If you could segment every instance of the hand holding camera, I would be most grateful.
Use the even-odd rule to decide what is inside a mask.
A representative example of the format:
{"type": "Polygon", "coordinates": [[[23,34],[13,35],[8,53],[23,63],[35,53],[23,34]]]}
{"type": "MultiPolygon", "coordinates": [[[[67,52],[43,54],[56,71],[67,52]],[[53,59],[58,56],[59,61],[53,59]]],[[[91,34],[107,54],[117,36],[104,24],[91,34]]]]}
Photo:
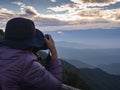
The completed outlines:
{"type": "Polygon", "coordinates": [[[50,50],[52,55],[52,60],[57,60],[57,53],[54,41],[51,36],[52,35],[46,34],[45,37],[45,41],[47,46],[50,50]]]}

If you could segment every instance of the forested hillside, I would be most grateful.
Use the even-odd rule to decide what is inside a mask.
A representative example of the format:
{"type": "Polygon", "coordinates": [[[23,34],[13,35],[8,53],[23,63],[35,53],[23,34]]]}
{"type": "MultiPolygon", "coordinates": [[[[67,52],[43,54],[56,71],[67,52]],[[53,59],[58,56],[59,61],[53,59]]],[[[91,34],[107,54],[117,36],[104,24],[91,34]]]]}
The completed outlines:
{"type": "Polygon", "coordinates": [[[79,69],[74,66],[63,60],[62,59],[63,71],[63,83],[70,85],[74,87],[75,87],[85,90],[120,90],[120,76],[114,75],[109,74],[102,70],[98,68],[91,69],[87,68],[83,68],[79,69]]]}
{"type": "Polygon", "coordinates": [[[87,83],[87,82],[83,80],[80,76],[79,69],[78,69],[72,65],[65,61],[61,60],[62,61],[63,71],[63,83],[67,84],[80,89],[86,90],[90,90],[90,88],[87,83]]]}

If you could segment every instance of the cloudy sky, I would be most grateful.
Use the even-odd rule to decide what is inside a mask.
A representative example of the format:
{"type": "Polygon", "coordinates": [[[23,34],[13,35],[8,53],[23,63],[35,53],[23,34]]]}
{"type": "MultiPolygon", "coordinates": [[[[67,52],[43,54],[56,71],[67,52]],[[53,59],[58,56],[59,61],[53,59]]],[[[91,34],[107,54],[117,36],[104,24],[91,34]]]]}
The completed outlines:
{"type": "Polygon", "coordinates": [[[2,28],[4,29],[6,22],[10,19],[14,17],[25,17],[31,19],[35,22],[36,27],[42,30],[75,30],[88,29],[107,28],[107,29],[114,28],[120,28],[120,0],[0,0],[0,28],[2,28]]]}

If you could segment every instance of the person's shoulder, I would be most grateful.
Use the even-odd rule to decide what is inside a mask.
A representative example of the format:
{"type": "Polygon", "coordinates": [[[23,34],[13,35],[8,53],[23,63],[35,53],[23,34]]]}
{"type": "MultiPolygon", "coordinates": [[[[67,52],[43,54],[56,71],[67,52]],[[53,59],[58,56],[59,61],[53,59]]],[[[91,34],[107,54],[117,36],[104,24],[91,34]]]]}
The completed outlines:
{"type": "Polygon", "coordinates": [[[5,46],[1,46],[0,48],[0,52],[4,53],[8,53],[12,55],[16,55],[19,54],[17,55],[23,54],[27,53],[26,52],[22,50],[12,48],[5,46]]]}
{"type": "Polygon", "coordinates": [[[6,55],[8,56],[6,57],[19,57],[20,60],[20,58],[23,59],[21,58],[25,59],[23,58],[27,59],[31,59],[36,57],[35,56],[33,53],[26,50],[14,49],[6,46],[2,46],[1,48],[0,46],[0,53],[3,55],[1,56],[6,55]]]}

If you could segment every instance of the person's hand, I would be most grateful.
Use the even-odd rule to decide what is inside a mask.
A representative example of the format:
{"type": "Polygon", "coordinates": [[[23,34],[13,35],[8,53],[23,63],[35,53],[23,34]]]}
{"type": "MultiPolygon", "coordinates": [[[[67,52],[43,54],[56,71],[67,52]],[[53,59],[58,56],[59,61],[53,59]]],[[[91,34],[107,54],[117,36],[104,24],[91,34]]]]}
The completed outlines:
{"type": "Polygon", "coordinates": [[[57,58],[57,53],[54,41],[51,36],[51,35],[46,34],[45,36],[45,40],[47,45],[50,50],[52,55],[52,59],[55,60],[57,60],[58,56],[57,58]]]}

